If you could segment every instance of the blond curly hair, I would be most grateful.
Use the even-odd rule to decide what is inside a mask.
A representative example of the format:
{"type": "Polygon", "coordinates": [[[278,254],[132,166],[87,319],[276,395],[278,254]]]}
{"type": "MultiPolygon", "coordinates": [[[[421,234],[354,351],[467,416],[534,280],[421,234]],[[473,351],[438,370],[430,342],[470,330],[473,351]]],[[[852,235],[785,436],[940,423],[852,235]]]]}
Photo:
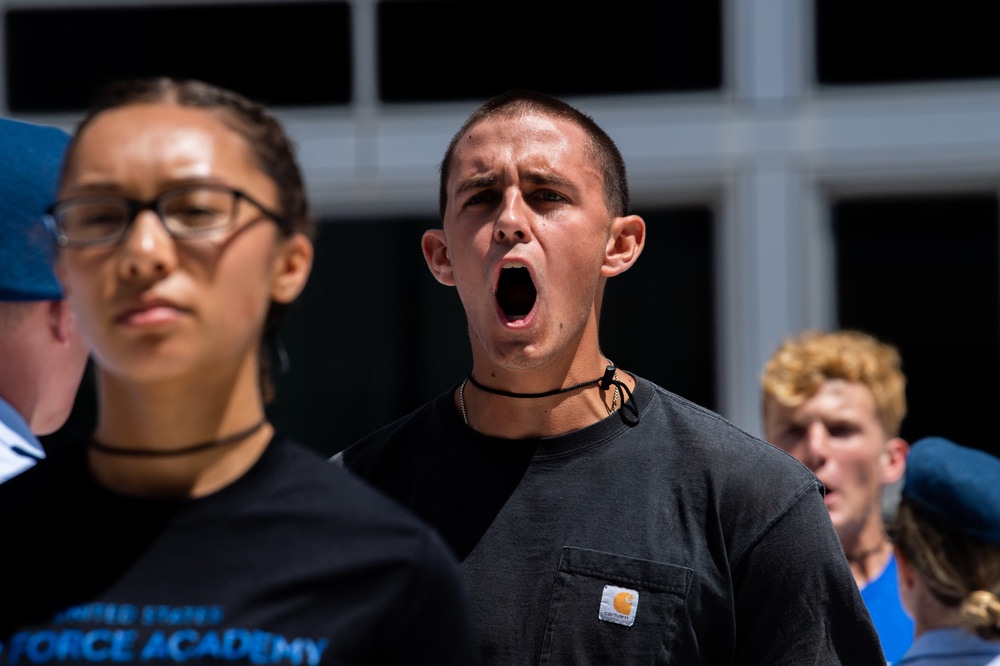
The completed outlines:
{"type": "Polygon", "coordinates": [[[868,387],[873,395],[878,418],[888,438],[897,437],[906,411],[905,385],[906,380],[901,368],[901,358],[896,348],[860,331],[848,330],[832,332],[810,331],[803,332],[784,340],[767,362],[761,377],[762,409],[766,412],[768,401],[772,400],[789,407],[796,407],[812,397],[827,380],[836,379],[861,383],[868,387]]]}

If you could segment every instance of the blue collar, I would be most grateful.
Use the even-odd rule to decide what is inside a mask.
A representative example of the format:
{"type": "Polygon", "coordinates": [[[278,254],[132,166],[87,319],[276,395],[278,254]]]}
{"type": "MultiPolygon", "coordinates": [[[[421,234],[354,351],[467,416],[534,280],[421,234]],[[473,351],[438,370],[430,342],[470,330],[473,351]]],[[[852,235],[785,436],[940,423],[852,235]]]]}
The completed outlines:
{"type": "Polygon", "coordinates": [[[33,433],[24,418],[8,403],[0,397],[0,445],[15,450],[19,453],[37,459],[45,458],[44,447],[33,433]]]}
{"type": "Polygon", "coordinates": [[[959,658],[987,657],[1000,656],[1000,642],[986,641],[977,635],[956,627],[927,631],[917,637],[911,647],[901,659],[892,666],[903,666],[921,659],[933,659],[943,665],[956,663],[959,658]]]}

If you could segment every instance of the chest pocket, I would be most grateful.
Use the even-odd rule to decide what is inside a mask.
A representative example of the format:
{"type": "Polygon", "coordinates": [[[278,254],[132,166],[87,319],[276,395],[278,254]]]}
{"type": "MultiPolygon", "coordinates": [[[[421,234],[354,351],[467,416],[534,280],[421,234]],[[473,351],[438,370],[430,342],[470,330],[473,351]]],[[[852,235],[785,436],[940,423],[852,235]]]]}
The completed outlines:
{"type": "Polygon", "coordinates": [[[567,547],[562,552],[546,622],[539,665],[662,665],[670,663],[670,652],[679,619],[684,610],[693,572],[690,568],[586,549],[567,547]]]}

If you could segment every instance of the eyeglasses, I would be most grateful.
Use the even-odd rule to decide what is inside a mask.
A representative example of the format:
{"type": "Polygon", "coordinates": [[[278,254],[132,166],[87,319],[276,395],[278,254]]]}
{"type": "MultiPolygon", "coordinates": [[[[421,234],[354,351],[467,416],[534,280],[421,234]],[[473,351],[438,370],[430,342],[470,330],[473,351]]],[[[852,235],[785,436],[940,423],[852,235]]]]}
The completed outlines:
{"type": "Polygon", "coordinates": [[[49,209],[48,221],[59,245],[63,247],[76,248],[120,244],[140,212],[147,210],[154,212],[173,239],[192,239],[212,235],[229,229],[235,224],[240,201],[245,200],[283,227],[286,223],[284,218],[270,210],[243,192],[225,185],[201,184],[172,189],[147,202],[111,195],[89,195],[70,198],[57,203],[49,209]]]}

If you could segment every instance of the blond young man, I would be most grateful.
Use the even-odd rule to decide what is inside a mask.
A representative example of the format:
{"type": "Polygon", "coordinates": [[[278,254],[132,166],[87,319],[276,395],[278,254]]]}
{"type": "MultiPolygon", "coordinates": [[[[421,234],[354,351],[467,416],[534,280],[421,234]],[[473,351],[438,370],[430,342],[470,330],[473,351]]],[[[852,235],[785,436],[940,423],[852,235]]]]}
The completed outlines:
{"type": "Polygon", "coordinates": [[[878,631],[885,656],[890,663],[902,656],[912,640],[913,624],[902,608],[897,591],[896,563],[883,519],[883,490],[903,478],[909,445],[897,435],[906,412],[905,382],[897,349],[859,331],[818,332],[808,331],[786,339],[767,362],[761,379],[765,438],[793,456],[814,472],[825,488],[824,500],[856,581],[878,631]]]}

